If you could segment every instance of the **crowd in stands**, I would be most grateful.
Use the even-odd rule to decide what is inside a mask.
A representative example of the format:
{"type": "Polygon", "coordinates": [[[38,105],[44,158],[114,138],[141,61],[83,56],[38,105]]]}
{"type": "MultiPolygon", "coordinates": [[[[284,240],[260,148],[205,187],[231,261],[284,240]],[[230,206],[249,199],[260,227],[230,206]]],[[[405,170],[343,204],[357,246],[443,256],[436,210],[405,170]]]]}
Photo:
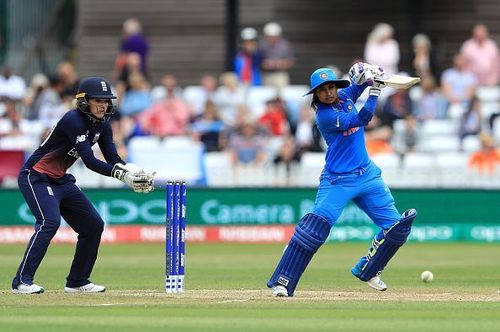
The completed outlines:
{"type": "MultiPolygon", "coordinates": [[[[289,70],[295,65],[293,46],[284,36],[285,32],[278,23],[270,22],[263,27],[261,36],[255,27],[245,27],[240,33],[240,49],[235,58],[233,72],[203,74],[198,85],[180,87],[174,74],[165,73],[159,84],[154,85],[149,78],[148,42],[141,29],[141,23],[134,18],[123,23],[123,41],[115,62],[112,80],[117,98],[115,115],[111,119],[119,152],[126,159],[128,143],[136,137],[153,136],[164,138],[184,135],[202,143],[207,153],[224,151],[231,155],[232,164],[259,167],[264,164],[282,164],[289,170],[291,165],[299,163],[304,152],[324,152],[324,145],[315,124],[309,100],[299,92],[307,90],[307,79],[300,85],[290,86],[289,70]],[[285,91],[291,87],[297,87],[296,94],[292,99],[285,91]]],[[[412,41],[412,67],[408,74],[421,76],[421,84],[409,90],[384,89],[376,115],[366,130],[367,147],[371,155],[382,153],[396,153],[400,156],[418,150],[423,138],[419,130],[425,123],[435,120],[447,120],[460,143],[471,135],[478,140],[477,151],[471,151],[469,166],[478,168],[483,172],[493,172],[500,164],[500,157],[494,145],[500,140],[500,93],[488,100],[487,115],[482,104],[485,100],[477,92],[482,88],[500,89],[500,57],[497,44],[489,37],[486,25],[478,24],[473,29],[472,37],[464,42],[447,69],[439,74],[436,69],[435,57],[430,38],[424,34],[416,34],[412,41]]],[[[61,62],[55,74],[35,74],[28,85],[6,65],[0,76],[0,149],[6,150],[19,149],[31,151],[42,141],[61,115],[72,107],[79,82],[77,71],[70,62],[61,62]]],[[[400,50],[392,27],[386,23],[379,23],[368,35],[362,61],[379,65],[388,73],[399,73],[400,50]]],[[[365,97],[361,96],[358,106],[362,104],[365,97]]],[[[461,143],[457,150],[465,150],[461,143]]]]}

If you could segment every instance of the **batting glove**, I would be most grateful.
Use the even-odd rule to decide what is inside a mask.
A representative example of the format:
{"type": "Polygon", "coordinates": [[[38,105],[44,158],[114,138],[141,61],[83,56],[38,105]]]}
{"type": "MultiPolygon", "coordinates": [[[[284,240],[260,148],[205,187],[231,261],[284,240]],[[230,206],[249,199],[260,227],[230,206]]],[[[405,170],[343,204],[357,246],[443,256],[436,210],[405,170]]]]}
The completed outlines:
{"type": "Polygon", "coordinates": [[[357,85],[361,85],[368,81],[372,79],[373,75],[369,69],[371,65],[362,62],[358,62],[351,66],[348,73],[349,78],[351,82],[357,85]]]}
{"type": "Polygon", "coordinates": [[[386,85],[378,81],[374,81],[372,86],[369,90],[369,96],[374,96],[379,97],[381,93],[381,91],[385,86],[386,85]]]}

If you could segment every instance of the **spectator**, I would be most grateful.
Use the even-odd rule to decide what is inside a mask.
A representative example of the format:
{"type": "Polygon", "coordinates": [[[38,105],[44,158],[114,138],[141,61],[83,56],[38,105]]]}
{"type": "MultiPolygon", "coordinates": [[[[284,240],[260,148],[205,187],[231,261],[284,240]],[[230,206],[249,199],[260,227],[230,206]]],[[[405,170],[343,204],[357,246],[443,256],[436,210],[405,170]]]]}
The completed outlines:
{"type": "Polygon", "coordinates": [[[258,124],[264,128],[266,128],[268,132],[271,136],[282,136],[289,133],[289,126],[284,108],[281,99],[276,98],[267,102],[265,112],[258,120],[258,124]]]}
{"type": "Polygon", "coordinates": [[[306,151],[310,151],[314,150],[315,140],[313,128],[314,128],[315,124],[314,118],[309,106],[305,104],[300,110],[298,123],[295,132],[295,140],[298,147],[302,152],[306,151]]]}
{"type": "Polygon", "coordinates": [[[459,137],[462,142],[466,136],[473,135],[478,135],[481,131],[481,113],[480,111],[481,103],[478,97],[474,96],[471,101],[466,111],[462,116],[460,120],[459,137]]]}
{"type": "Polygon", "coordinates": [[[40,101],[40,97],[42,93],[47,87],[49,84],[48,78],[43,74],[39,73],[34,75],[23,99],[23,104],[25,111],[25,118],[31,120],[38,119],[39,115],[40,101]]]}
{"type": "Polygon", "coordinates": [[[25,150],[33,150],[38,144],[40,139],[34,139],[31,132],[33,126],[30,121],[22,117],[22,115],[18,108],[17,102],[12,100],[5,100],[5,112],[4,116],[0,118],[0,149],[25,150]]]}
{"type": "Polygon", "coordinates": [[[229,152],[231,153],[233,164],[234,166],[241,165],[259,166],[263,164],[266,158],[265,149],[265,137],[259,134],[256,123],[254,121],[247,119],[243,123],[236,134],[230,136],[229,141],[229,152]]]}
{"type": "Polygon", "coordinates": [[[392,26],[386,23],[378,23],[368,35],[364,51],[364,62],[377,65],[383,68],[385,73],[390,74],[396,74],[398,71],[398,67],[400,59],[399,43],[393,38],[394,30],[392,26]]]}
{"type": "Polygon", "coordinates": [[[74,67],[69,61],[64,61],[59,63],[57,71],[60,79],[64,87],[62,95],[63,100],[70,101],[74,99],[76,94],[77,94],[80,82],[78,76],[74,67]]]}
{"type": "Polygon", "coordinates": [[[412,40],[412,49],[413,53],[412,60],[413,76],[418,76],[422,78],[430,76],[434,76],[436,72],[434,55],[432,51],[432,47],[431,42],[428,36],[420,33],[415,35],[412,40]]]}
{"type": "Polygon", "coordinates": [[[12,69],[8,66],[5,66],[1,75],[0,76],[0,100],[10,100],[21,101],[26,93],[26,84],[23,78],[12,73],[12,69]]]}
{"type": "Polygon", "coordinates": [[[231,72],[225,72],[220,77],[220,82],[221,84],[217,89],[213,97],[213,101],[219,110],[220,115],[225,124],[231,126],[235,124],[235,118],[238,107],[245,103],[245,93],[244,88],[240,85],[235,73],[231,72]]]}
{"type": "Polygon", "coordinates": [[[489,37],[488,28],[483,24],[477,24],[473,29],[472,38],[464,42],[461,48],[461,53],[464,57],[465,61],[465,68],[473,73],[477,80],[479,85],[496,85],[500,83],[500,56],[498,47],[495,41],[489,37]]]}
{"type": "Polygon", "coordinates": [[[279,149],[278,153],[273,160],[275,165],[283,164],[285,166],[286,174],[286,184],[290,184],[292,166],[297,164],[300,160],[301,156],[301,152],[300,148],[296,143],[294,136],[288,135],[284,138],[283,143],[279,149]]]}
{"type": "Polygon", "coordinates": [[[218,86],[218,82],[216,77],[211,74],[206,74],[201,77],[200,86],[189,88],[184,89],[183,96],[184,100],[187,102],[192,115],[193,116],[199,115],[203,112],[205,104],[207,100],[213,100],[216,91],[218,86]]]}
{"type": "Polygon", "coordinates": [[[465,109],[467,108],[468,104],[474,95],[477,85],[477,80],[472,72],[466,69],[464,55],[458,54],[453,57],[453,67],[445,70],[442,75],[441,82],[442,92],[450,105],[460,105],[465,109]]]}
{"type": "Polygon", "coordinates": [[[172,74],[170,84],[167,88],[167,96],[162,100],[152,105],[141,114],[138,119],[140,127],[145,133],[163,138],[167,136],[186,135],[188,131],[188,127],[190,115],[188,106],[184,101],[175,94],[176,80],[172,74]]]}
{"type": "Polygon", "coordinates": [[[260,51],[259,51],[257,39],[258,35],[257,30],[251,27],[247,27],[242,30],[240,34],[241,38],[241,47],[234,60],[234,70],[240,82],[248,86],[260,86],[262,83],[261,70],[262,56],[260,51]]]}
{"type": "Polygon", "coordinates": [[[385,127],[390,129],[390,135],[392,135],[394,131],[394,122],[400,119],[404,119],[406,128],[403,139],[404,143],[401,153],[405,153],[412,150],[416,144],[417,137],[415,121],[413,113],[413,106],[407,89],[394,90],[394,93],[388,97],[383,106],[380,115],[380,125],[383,129],[385,127]]]}
{"type": "Polygon", "coordinates": [[[292,48],[289,42],[282,37],[282,28],[277,22],[268,22],[263,29],[264,38],[261,42],[259,48],[263,58],[262,62],[263,84],[269,86],[274,86],[280,89],[290,84],[289,70],[293,67],[295,60],[292,48]]]}
{"type": "Polygon", "coordinates": [[[161,85],[154,87],[151,92],[151,103],[155,103],[164,99],[165,99],[169,90],[177,97],[182,99],[183,93],[182,88],[178,85],[176,77],[170,74],[167,74],[162,77],[161,81],[161,85]]]}
{"type": "Polygon", "coordinates": [[[44,129],[43,139],[48,133],[56,124],[63,115],[68,110],[61,97],[64,87],[58,76],[54,75],[49,75],[49,87],[42,92],[39,98],[39,111],[38,118],[44,129]]]}
{"type": "Polygon", "coordinates": [[[204,112],[193,120],[191,127],[192,136],[196,140],[201,141],[204,145],[206,153],[207,152],[221,151],[222,143],[223,143],[222,136],[224,129],[224,124],[219,115],[217,107],[211,100],[207,100],[206,103],[204,112]]]}
{"type": "Polygon", "coordinates": [[[120,111],[122,115],[131,117],[135,117],[141,113],[150,106],[150,86],[149,84],[141,73],[133,73],[129,78],[130,90],[126,92],[122,99],[120,103],[120,111]]]}
{"type": "Polygon", "coordinates": [[[123,36],[119,53],[115,61],[115,77],[121,73],[127,61],[127,55],[130,53],[137,53],[140,58],[140,68],[142,73],[147,77],[148,61],[149,44],[142,32],[142,27],[140,21],[134,18],[129,18],[123,22],[122,30],[123,36]]]}
{"type": "Polygon", "coordinates": [[[434,77],[430,76],[423,76],[420,84],[422,95],[413,100],[414,114],[416,118],[420,123],[430,119],[445,119],[447,116],[447,101],[437,88],[434,77]]]}
{"type": "Polygon", "coordinates": [[[144,77],[147,81],[147,78],[141,70],[140,66],[141,62],[140,57],[138,53],[128,53],[126,56],[126,62],[118,78],[117,83],[117,96],[120,100],[124,95],[127,92],[131,89],[130,78],[133,76],[140,76],[144,77]]]}
{"type": "Polygon", "coordinates": [[[480,135],[481,147],[479,151],[473,153],[470,157],[468,162],[468,166],[470,170],[477,170],[481,174],[493,174],[498,166],[500,165],[500,153],[495,147],[495,143],[493,137],[484,133],[480,135]]]}

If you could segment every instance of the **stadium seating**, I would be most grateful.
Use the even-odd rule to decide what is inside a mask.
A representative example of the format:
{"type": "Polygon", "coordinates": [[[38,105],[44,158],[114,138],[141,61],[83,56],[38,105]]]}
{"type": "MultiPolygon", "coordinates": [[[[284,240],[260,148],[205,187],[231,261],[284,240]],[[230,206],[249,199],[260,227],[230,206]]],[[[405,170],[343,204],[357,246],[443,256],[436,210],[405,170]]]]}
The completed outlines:
{"type": "Polygon", "coordinates": [[[25,160],[25,154],[23,150],[0,150],[0,182],[5,186],[17,186],[17,177],[22,166],[25,160]]]}

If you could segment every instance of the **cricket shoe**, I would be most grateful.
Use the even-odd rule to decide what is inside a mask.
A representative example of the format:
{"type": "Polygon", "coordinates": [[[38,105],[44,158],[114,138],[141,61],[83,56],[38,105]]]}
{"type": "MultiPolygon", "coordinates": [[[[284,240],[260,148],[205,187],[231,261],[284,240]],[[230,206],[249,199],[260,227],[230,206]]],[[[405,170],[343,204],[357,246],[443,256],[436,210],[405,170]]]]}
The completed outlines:
{"type": "Polygon", "coordinates": [[[16,288],[12,289],[12,293],[15,294],[40,294],[44,292],[44,288],[38,285],[34,284],[29,285],[20,283],[16,288]]]}
{"type": "Polygon", "coordinates": [[[65,287],[65,289],[64,289],[66,293],[94,293],[105,292],[106,288],[105,286],[93,284],[94,283],[88,283],[88,284],[78,287],[65,287]]]}
{"type": "Polygon", "coordinates": [[[382,281],[378,275],[376,276],[367,281],[367,285],[372,288],[380,291],[384,291],[387,290],[387,285],[382,281]]]}
{"type": "Polygon", "coordinates": [[[284,286],[280,285],[275,285],[277,286],[272,287],[272,292],[273,296],[280,297],[288,297],[288,292],[286,288],[284,286]]]}

